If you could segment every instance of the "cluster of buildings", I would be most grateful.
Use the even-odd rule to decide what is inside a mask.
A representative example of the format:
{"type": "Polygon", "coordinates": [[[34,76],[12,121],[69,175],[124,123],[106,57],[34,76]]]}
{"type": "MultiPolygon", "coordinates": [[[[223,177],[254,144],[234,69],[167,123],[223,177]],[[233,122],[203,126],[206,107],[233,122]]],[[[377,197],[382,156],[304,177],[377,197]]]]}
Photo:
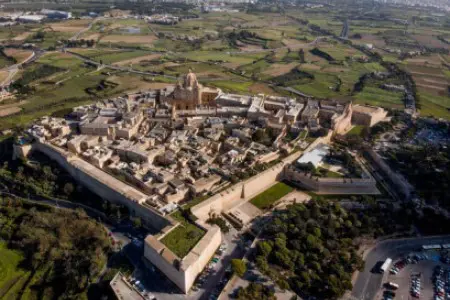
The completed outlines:
{"type": "Polygon", "coordinates": [[[54,10],[47,9],[43,9],[37,13],[29,12],[23,12],[5,13],[0,16],[0,24],[11,25],[18,22],[21,23],[38,23],[46,19],[50,19],[54,20],[57,19],[59,20],[72,18],[72,13],[70,12],[54,10]]]}
{"type": "Polygon", "coordinates": [[[172,25],[176,24],[180,21],[179,17],[174,16],[169,14],[155,14],[144,18],[150,23],[166,25],[172,25]]]}
{"type": "Polygon", "coordinates": [[[295,160],[292,156],[301,131],[315,132],[322,128],[328,135],[345,133],[355,124],[371,126],[385,117],[387,113],[381,108],[307,99],[298,99],[259,94],[251,96],[225,93],[219,89],[200,85],[194,73],[190,72],[178,84],[159,90],[153,90],[101,101],[94,104],[74,108],[71,114],[65,118],[44,117],[34,123],[27,131],[27,135],[34,140],[34,144],[22,143],[15,146],[15,156],[24,157],[34,148],[47,154],[61,164],[78,180],[107,200],[120,203],[127,206],[133,214],[142,218],[143,224],[157,230],[160,234],[147,237],[145,247],[145,257],[164,272],[182,291],[187,292],[221,242],[219,227],[206,224],[205,219],[212,207],[226,207],[225,201],[239,201],[244,194],[249,195],[273,183],[283,171],[282,164],[262,173],[257,180],[251,179],[240,188],[233,188],[230,182],[233,175],[249,169],[258,164],[268,163],[288,155],[290,163],[295,160]],[[178,257],[160,240],[179,224],[167,215],[181,203],[191,198],[206,194],[217,196],[196,210],[199,218],[197,225],[204,229],[205,235],[186,257],[178,257]],[[227,188],[232,190],[224,196],[219,193],[227,188]]]}

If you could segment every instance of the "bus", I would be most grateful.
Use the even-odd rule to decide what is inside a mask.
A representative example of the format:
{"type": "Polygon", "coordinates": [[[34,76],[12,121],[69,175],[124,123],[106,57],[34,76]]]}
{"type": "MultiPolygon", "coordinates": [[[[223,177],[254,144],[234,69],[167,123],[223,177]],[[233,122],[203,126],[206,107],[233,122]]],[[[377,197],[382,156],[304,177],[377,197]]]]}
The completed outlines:
{"type": "Polygon", "coordinates": [[[429,245],[422,245],[422,250],[439,250],[441,249],[441,245],[437,244],[431,244],[429,245]]]}
{"type": "Polygon", "coordinates": [[[392,259],[391,258],[387,258],[380,268],[380,272],[383,273],[387,271],[392,262],[392,259]]]}
{"type": "Polygon", "coordinates": [[[399,285],[395,283],[391,282],[387,282],[387,286],[390,288],[395,290],[399,288],[399,285]]]}
{"type": "Polygon", "coordinates": [[[450,249],[450,244],[442,244],[442,248],[445,249],[450,249]]]}

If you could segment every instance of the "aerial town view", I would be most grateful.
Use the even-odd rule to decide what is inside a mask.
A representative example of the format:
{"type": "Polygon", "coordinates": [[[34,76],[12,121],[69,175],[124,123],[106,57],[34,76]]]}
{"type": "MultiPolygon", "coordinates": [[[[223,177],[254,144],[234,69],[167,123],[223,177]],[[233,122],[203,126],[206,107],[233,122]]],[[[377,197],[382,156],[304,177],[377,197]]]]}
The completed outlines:
{"type": "Polygon", "coordinates": [[[450,2],[446,0],[203,0],[139,0],[0,1],[0,300],[72,299],[100,300],[211,300],[340,299],[345,300],[450,299],[450,2]]]}

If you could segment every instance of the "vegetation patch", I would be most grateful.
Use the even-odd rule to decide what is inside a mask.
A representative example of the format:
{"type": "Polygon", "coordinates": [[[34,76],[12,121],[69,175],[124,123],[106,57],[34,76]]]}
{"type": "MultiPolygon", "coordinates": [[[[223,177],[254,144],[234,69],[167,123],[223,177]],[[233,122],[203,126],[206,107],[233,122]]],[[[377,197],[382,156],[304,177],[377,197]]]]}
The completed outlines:
{"type": "Polygon", "coordinates": [[[282,182],[279,182],[260,194],[250,200],[250,204],[251,203],[257,207],[264,210],[269,208],[277,201],[294,190],[293,189],[292,187],[282,182]]]}
{"type": "Polygon", "coordinates": [[[286,86],[290,86],[288,85],[299,83],[299,81],[310,81],[314,80],[315,76],[312,74],[305,71],[300,70],[297,68],[293,68],[290,72],[280,76],[273,78],[272,81],[279,85],[286,86]]]}
{"type": "Polygon", "coordinates": [[[366,126],[362,125],[356,125],[346,134],[351,135],[356,135],[360,136],[365,128],[367,128],[366,126]]]}
{"type": "Polygon", "coordinates": [[[175,219],[181,223],[178,226],[161,239],[160,241],[165,245],[172,251],[181,259],[185,257],[189,252],[198,242],[202,238],[205,233],[205,231],[196,225],[193,221],[188,219],[180,210],[170,215],[175,219]]]}
{"type": "Polygon", "coordinates": [[[0,247],[2,265],[7,271],[5,279],[11,280],[20,275],[21,270],[16,268],[19,261],[22,268],[27,271],[7,290],[3,290],[4,285],[8,286],[8,282],[0,281],[0,289],[5,295],[5,299],[38,298],[40,294],[44,298],[83,298],[91,281],[96,281],[107,261],[107,255],[110,250],[110,243],[106,231],[102,230],[98,223],[92,220],[82,211],[73,211],[62,209],[55,209],[45,206],[32,206],[19,200],[5,199],[0,199],[0,239],[6,241],[9,249],[15,252],[6,251],[4,242],[0,247]],[[21,262],[21,256],[14,251],[20,251],[24,258],[21,262]],[[4,259],[8,259],[8,263],[4,263],[4,259]]]}
{"type": "Polygon", "coordinates": [[[335,61],[335,60],[332,56],[325,52],[317,48],[313,48],[310,52],[312,54],[320,57],[324,59],[325,59],[330,62],[335,61]]]}

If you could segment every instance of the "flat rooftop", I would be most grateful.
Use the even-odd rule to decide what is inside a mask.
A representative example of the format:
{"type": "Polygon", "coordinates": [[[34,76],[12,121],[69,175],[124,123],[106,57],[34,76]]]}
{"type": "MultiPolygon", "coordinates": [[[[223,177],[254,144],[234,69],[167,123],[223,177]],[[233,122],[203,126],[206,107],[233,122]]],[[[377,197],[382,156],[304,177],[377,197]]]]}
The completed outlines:
{"type": "Polygon", "coordinates": [[[300,157],[297,161],[299,163],[306,164],[310,162],[316,167],[317,167],[321,164],[323,159],[328,153],[329,147],[323,144],[319,144],[318,146],[311,151],[306,153],[300,157]]]}

